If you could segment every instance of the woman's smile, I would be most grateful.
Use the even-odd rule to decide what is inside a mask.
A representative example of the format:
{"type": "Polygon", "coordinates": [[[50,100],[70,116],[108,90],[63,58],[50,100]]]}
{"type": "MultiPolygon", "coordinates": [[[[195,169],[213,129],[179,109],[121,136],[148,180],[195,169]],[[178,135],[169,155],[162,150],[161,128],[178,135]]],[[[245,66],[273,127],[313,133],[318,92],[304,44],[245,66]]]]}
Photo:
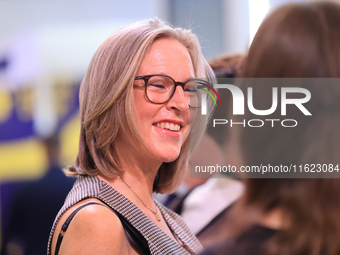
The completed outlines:
{"type": "Polygon", "coordinates": [[[163,119],[165,120],[162,120],[153,124],[154,128],[163,134],[173,137],[178,137],[182,135],[181,130],[181,128],[185,122],[177,120],[163,119]]]}

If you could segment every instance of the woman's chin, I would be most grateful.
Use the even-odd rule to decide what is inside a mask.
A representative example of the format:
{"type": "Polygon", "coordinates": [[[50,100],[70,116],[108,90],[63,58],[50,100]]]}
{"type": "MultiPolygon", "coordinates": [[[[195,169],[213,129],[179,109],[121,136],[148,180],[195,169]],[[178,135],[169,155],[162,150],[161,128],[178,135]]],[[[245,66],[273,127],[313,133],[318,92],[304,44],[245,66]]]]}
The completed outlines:
{"type": "Polygon", "coordinates": [[[164,163],[170,163],[174,161],[178,158],[180,153],[178,152],[179,153],[174,153],[169,155],[169,154],[164,157],[163,160],[164,163]]]}

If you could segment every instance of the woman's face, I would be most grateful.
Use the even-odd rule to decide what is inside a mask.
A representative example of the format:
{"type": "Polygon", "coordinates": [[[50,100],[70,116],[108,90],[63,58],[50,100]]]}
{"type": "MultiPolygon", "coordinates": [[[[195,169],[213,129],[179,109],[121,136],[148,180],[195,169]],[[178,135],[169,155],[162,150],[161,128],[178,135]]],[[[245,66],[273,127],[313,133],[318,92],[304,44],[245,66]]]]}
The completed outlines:
{"type": "MultiPolygon", "coordinates": [[[[195,115],[195,110],[191,110],[184,96],[183,90],[181,86],[177,86],[174,94],[170,101],[163,104],[155,104],[149,101],[145,94],[144,80],[135,80],[134,85],[134,99],[136,111],[137,124],[140,132],[144,140],[150,151],[152,157],[162,162],[170,162],[175,160],[179,155],[181,147],[189,135],[190,127],[190,112],[195,115]]],[[[194,70],[190,56],[184,45],[173,39],[163,38],[155,41],[144,57],[136,76],[153,75],[157,74],[170,76],[177,82],[184,82],[191,78],[194,78],[194,70]]]]}

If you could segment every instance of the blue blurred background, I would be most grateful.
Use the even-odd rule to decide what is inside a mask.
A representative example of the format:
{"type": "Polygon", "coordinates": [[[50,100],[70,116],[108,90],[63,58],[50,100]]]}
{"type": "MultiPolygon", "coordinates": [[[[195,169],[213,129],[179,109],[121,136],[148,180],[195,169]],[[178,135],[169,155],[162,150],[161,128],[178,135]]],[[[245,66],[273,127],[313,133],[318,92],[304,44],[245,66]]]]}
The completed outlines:
{"type": "Polygon", "coordinates": [[[57,133],[60,140],[61,150],[59,162],[63,166],[72,163],[76,156],[79,135],[78,100],[79,85],[93,54],[104,39],[117,29],[131,22],[156,16],[178,26],[192,29],[198,35],[204,55],[208,60],[216,56],[227,53],[245,53],[261,21],[270,10],[284,3],[292,1],[280,0],[123,0],[0,0],[0,173],[1,223],[0,228],[4,229],[7,223],[11,201],[20,182],[37,180],[46,174],[48,167],[47,153],[41,140],[57,133]]]}

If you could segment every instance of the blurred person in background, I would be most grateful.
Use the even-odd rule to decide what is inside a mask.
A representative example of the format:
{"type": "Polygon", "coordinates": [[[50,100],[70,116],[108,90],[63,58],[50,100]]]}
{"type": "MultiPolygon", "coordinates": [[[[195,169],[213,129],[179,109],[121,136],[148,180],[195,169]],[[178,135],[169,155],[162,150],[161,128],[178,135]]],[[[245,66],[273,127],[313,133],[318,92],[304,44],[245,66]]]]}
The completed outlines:
{"type": "Polygon", "coordinates": [[[53,225],[49,243],[48,253],[53,255],[78,254],[194,254],[202,250],[202,246],[179,216],[153,199],[152,192],[166,193],[175,190],[185,177],[190,149],[189,132],[191,141],[198,142],[205,128],[206,118],[195,113],[200,108],[198,84],[197,78],[214,79],[214,73],[202,55],[197,37],[188,30],[172,27],[156,18],[131,24],[116,31],[100,46],[92,59],[80,89],[80,105],[81,127],[79,150],[75,166],[70,166],[66,172],[69,175],[78,177],[53,225]]]}
{"type": "MultiPolygon", "coordinates": [[[[186,185],[190,188],[186,195],[182,198],[180,204],[176,200],[168,207],[176,209],[183,218],[189,227],[195,234],[205,248],[217,242],[215,237],[225,230],[223,224],[227,219],[231,205],[241,196],[243,189],[243,185],[239,179],[229,177],[224,174],[213,174],[207,173],[206,179],[200,178],[190,178],[188,174],[183,186],[186,185]]],[[[225,131],[223,125],[214,127],[210,124],[201,142],[194,151],[191,157],[190,162],[191,172],[196,166],[227,165],[234,165],[238,163],[237,155],[232,155],[224,150],[229,138],[225,131]]],[[[244,56],[237,54],[223,54],[212,59],[208,62],[214,71],[219,82],[225,83],[227,77],[229,83],[241,73],[241,66],[244,56]]],[[[228,118],[228,113],[224,107],[217,107],[214,112],[212,118],[228,118]]],[[[231,94],[219,89],[219,94],[224,105],[231,104],[231,94]]],[[[205,173],[199,174],[203,177],[205,173]]]]}
{"type": "MultiPolygon", "coordinates": [[[[245,179],[245,191],[230,213],[229,223],[225,228],[223,242],[206,250],[203,254],[207,254],[298,255],[304,254],[317,255],[331,255],[340,254],[340,179],[286,179],[245,179]]],[[[312,3],[290,4],[278,9],[266,18],[260,27],[249,50],[248,55],[242,68],[242,77],[249,78],[340,78],[340,5],[332,2],[314,2],[312,3]]],[[[308,103],[308,108],[312,113],[311,119],[301,117],[297,127],[285,132],[280,128],[273,128],[269,125],[254,129],[242,127],[238,129],[245,165],[258,165],[262,162],[278,165],[289,162],[293,164],[316,163],[338,164],[340,152],[340,134],[339,130],[340,120],[339,110],[340,85],[334,85],[319,87],[314,86],[308,87],[313,98],[308,103]]],[[[264,85],[256,88],[258,93],[254,94],[254,101],[260,103],[256,106],[261,109],[271,104],[272,99],[264,85]]],[[[299,110],[290,109],[293,117],[298,117],[299,110]]],[[[252,118],[251,113],[246,113],[243,118],[252,118]]]]}
{"type": "MultiPolygon", "coordinates": [[[[194,178],[190,177],[190,167],[215,164],[223,164],[223,153],[221,149],[215,140],[208,134],[204,134],[203,138],[193,152],[190,157],[186,176],[183,182],[180,186],[174,193],[168,194],[154,194],[154,197],[163,204],[180,215],[184,214],[183,213],[183,206],[186,201],[186,199],[195,188],[205,183],[211,175],[208,173],[202,173],[201,178],[194,178]]],[[[197,224],[197,219],[185,219],[186,223],[192,231],[193,228],[189,225],[193,224],[197,224]]],[[[199,209],[197,212],[199,215],[199,219],[201,219],[202,213],[199,209]]]]}
{"type": "Polygon", "coordinates": [[[6,228],[3,234],[3,239],[1,255],[41,255],[46,254],[46,245],[51,227],[51,223],[54,219],[56,214],[64,202],[65,197],[71,188],[74,182],[74,178],[67,178],[64,174],[59,163],[60,147],[58,134],[54,134],[48,138],[42,140],[47,152],[49,167],[43,177],[38,180],[25,183],[20,185],[12,203],[6,228]]]}

